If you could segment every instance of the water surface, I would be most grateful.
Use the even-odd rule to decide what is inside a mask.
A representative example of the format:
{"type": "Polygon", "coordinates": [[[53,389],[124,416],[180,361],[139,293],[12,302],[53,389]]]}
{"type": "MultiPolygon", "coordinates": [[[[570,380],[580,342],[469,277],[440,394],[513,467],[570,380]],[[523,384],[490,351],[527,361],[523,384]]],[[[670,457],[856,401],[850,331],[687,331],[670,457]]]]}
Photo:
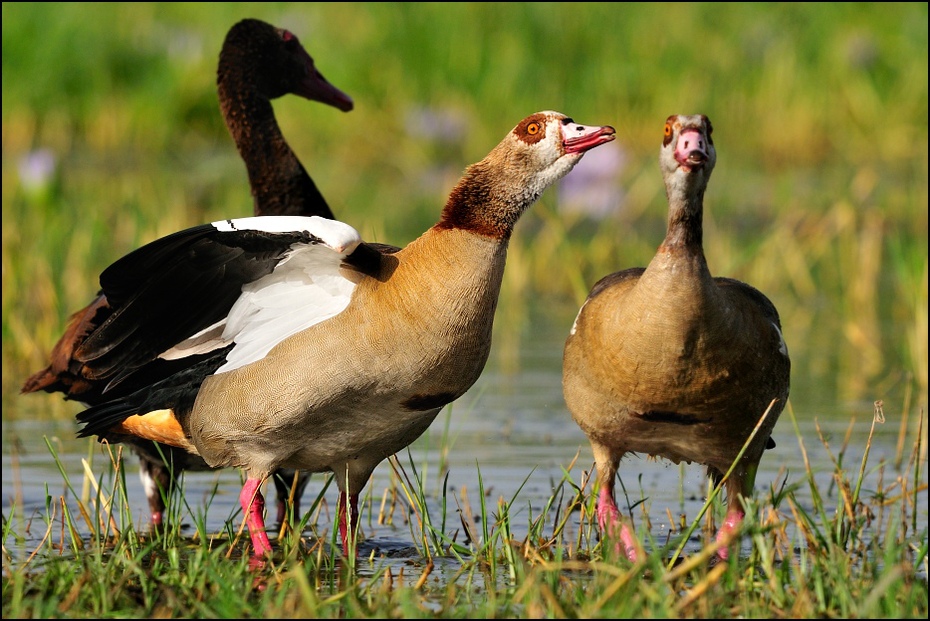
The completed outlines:
{"type": "MultiPolygon", "coordinates": [[[[588,441],[567,412],[561,393],[561,324],[541,321],[531,340],[520,344],[518,372],[503,372],[500,357],[493,357],[474,388],[440,413],[430,430],[397,458],[411,478],[416,469],[431,499],[430,514],[435,525],[441,517],[439,502],[445,475],[447,479],[446,533],[464,541],[458,510],[468,503],[475,514],[480,514],[480,484],[490,513],[496,512],[498,500],[515,501],[511,509],[513,535],[521,540],[565,477],[581,486],[594,465],[588,441]]],[[[45,532],[46,498],[73,500],[45,442],[51,443],[78,494],[84,482],[83,460],[93,457],[95,473],[106,469],[106,457],[97,442],[75,438],[76,424],[69,420],[39,421],[3,416],[3,503],[5,519],[23,517],[29,525],[17,524],[13,532],[26,535],[25,540],[6,546],[20,561],[37,547],[45,532]]],[[[769,490],[796,483],[799,502],[810,505],[800,442],[805,446],[820,491],[827,494],[826,507],[838,506],[834,460],[841,460],[850,480],[856,481],[871,427],[872,404],[858,403],[826,409],[804,391],[804,382],[794,382],[791,400],[801,434],[800,441],[786,409],[772,434],[777,447],[765,453],[756,481],[757,498],[763,498],[769,490]]],[[[669,535],[670,520],[693,519],[702,507],[708,489],[701,465],[681,465],[631,455],[621,463],[620,478],[631,503],[647,499],[633,511],[637,524],[646,511],[656,541],[669,535]]],[[[193,513],[185,515],[186,532],[193,533],[193,519],[205,515],[208,531],[222,533],[229,522],[236,531],[241,521],[238,496],[242,481],[237,470],[185,473],[184,495],[193,513]]],[[[393,525],[378,525],[377,518],[386,490],[398,481],[388,461],[381,463],[366,490],[362,519],[365,551],[392,557],[416,557],[417,530],[406,523],[404,510],[395,511],[393,525]]],[[[897,475],[892,466],[898,453],[900,421],[886,410],[886,422],[875,427],[861,496],[868,500],[881,485],[888,486],[897,475]]],[[[137,460],[130,454],[126,459],[128,490],[136,525],[148,525],[148,509],[137,476],[137,460]]],[[[331,529],[336,497],[334,484],[325,493],[326,505],[318,522],[320,528],[331,529]]],[[[314,475],[304,497],[305,509],[326,484],[328,475],[314,475]]],[[[919,495],[918,533],[927,529],[927,487],[919,495]]],[[[700,549],[699,529],[684,552],[700,549]]],[[[59,399],[45,394],[20,397],[35,401],[59,399]]],[[[927,482],[927,460],[922,461],[922,482],[927,482]]],[[[563,504],[571,497],[570,489],[563,485],[563,504]]],[[[913,445],[904,446],[905,467],[913,445]]],[[[581,529],[577,512],[571,524],[581,529]]],[[[270,501],[274,490],[265,490],[270,501]]],[[[622,509],[626,499],[617,497],[622,509]]]]}

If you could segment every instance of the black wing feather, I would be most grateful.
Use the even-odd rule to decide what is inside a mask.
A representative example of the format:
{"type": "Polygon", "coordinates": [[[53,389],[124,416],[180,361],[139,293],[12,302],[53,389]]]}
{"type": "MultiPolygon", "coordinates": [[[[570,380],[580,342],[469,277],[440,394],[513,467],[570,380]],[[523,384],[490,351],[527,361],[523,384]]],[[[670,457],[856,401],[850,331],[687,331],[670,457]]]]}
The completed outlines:
{"type": "Polygon", "coordinates": [[[176,417],[180,419],[187,415],[191,410],[202,382],[224,363],[226,356],[233,346],[229,345],[221,350],[202,355],[193,356],[186,360],[184,366],[167,364],[177,370],[156,382],[143,386],[135,391],[90,407],[77,415],[78,422],[84,425],[78,433],[78,437],[86,437],[95,435],[105,438],[110,430],[128,417],[162,409],[173,409],[176,417]]]}
{"type": "Polygon", "coordinates": [[[88,374],[99,380],[110,380],[111,387],[155,361],[161,353],[226,317],[246,284],[271,272],[296,243],[313,243],[319,240],[306,232],[274,233],[252,230],[220,231],[210,223],[172,234],[154,241],[128,254],[111,265],[100,276],[101,287],[112,307],[111,315],[75,350],[75,358],[85,364],[88,374]]]}

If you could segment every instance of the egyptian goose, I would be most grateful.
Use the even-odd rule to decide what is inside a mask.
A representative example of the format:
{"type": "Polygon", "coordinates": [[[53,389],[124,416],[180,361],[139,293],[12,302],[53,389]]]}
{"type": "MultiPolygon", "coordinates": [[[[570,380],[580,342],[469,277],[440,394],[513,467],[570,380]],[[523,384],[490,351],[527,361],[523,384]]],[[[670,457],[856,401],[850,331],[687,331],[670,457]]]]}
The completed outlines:
{"type": "MultiPolygon", "coordinates": [[[[286,215],[334,217],[327,203],[284,138],[276,121],[271,100],[290,93],[346,111],[353,110],[353,100],[325,79],[294,34],[256,19],[246,19],[237,23],[228,31],[220,53],[217,74],[217,90],[223,117],[247,169],[256,215],[286,215]]],[[[49,366],[31,376],[22,387],[23,394],[40,391],[64,393],[65,397],[90,405],[126,394],[115,387],[108,388],[111,378],[94,372],[74,356],[75,351],[113,312],[106,296],[101,291],[93,302],[71,317],[64,333],[51,352],[49,366]]],[[[184,469],[200,470],[209,468],[203,460],[184,451],[126,438],[140,456],[140,474],[155,527],[164,523],[164,495],[184,469]],[[171,466],[161,458],[164,454],[171,466]]],[[[278,520],[283,522],[294,473],[286,471],[273,478],[278,492],[278,520]]],[[[300,516],[299,499],[310,477],[302,474],[297,479],[292,516],[300,516]]]]}
{"type": "Polygon", "coordinates": [[[489,355],[493,319],[501,284],[509,238],[520,216],[546,188],[569,172],[586,151],[614,139],[612,126],[582,126],[562,114],[546,110],[525,118],[481,161],[468,167],[449,197],[437,224],[394,254],[366,245],[350,225],[320,218],[272,217],[226,220],[191,228],[148,244],[117,261],[101,274],[101,285],[114,307],[113,316],[85,340],[75,355],[94,372],[140,387],[136,392],[93,406],[78,415],[82,436],[151,438],[199,455],[212,467],[243,467],[247,477],[240,496],[256,559],[272,552],[265,528],[261,484],[274,470],[285,467],[312,472],[332,471],[340,492],[338,509],[343,550],[349,556],[358,520],[357,498],[378,463],[411,443],[427,429],[441,408],[466,392],[478,378],[489,355]]]}
{"type": "MultiPolygon", "coordinates": [[[[595,284],[579,312],[565,344],[563,360],[563,391],[570,414],[590,440],[596,464],[598,485],[597,518],[600,529],[632,561],[638,560],[637,543],[630,526],[622,519],[613,494],[619,462],[626,453],[643,453],[673,461],[702,463],[715,484],[720,482],[767,409],[775,402],[726,484],[729,509],[716,538],[729,540],[745,514],[740,497],[750,495],[763,450],[772,446],[770,434],[788,398],[790,363],[776,308],[764,294],[739,280],[711,276],[702,247],[703,197],[716,161],[710,120],[702,115],[668,117],[659,158],[669,204],[667,235],[647,268],[632,268],[608,275],[595,284]]],[[[728,557],[726,546],[717,553],[722,560],[728,557]]]]}

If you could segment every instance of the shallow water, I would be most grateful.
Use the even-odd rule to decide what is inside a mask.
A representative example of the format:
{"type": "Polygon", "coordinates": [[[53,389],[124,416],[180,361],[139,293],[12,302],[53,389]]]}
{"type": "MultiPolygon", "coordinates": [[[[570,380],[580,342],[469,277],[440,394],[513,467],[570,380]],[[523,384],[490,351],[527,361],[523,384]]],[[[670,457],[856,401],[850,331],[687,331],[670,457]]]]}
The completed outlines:
{"type": "MultiPolygon", "coordinates": [[[[585,436],[572,421],[562,401],[560,372],[562,335],[554,325],[540,325],[531,342],[520,344],[520,372],[504,373],[494,357],[474,388],[439,415],[428,432],[397,458],[409,477],[420,476],[430,500],[429,512],[435,526],[443,516],[439,503],[444,477],[448,473],[445,533],[464,543],[459,511],[466,503],[479,516],[482,483],[489,515],[496,513],[499,499],[511,501],[512,534],[520,541],[526,536],[530,520],[537,517],[565,477],[581,486],[594,462],[585,436]]],[[[19,561],[36,549],[45,534],[46,498],[74,500],[45,442],[50,442],[78,495],[84,482],[83,461],[92,455],[95,473],[106,469],[106,457],[97,443],[75,437],[76,425],[70,421],[37,422],[3,416],[3,520],[14,519],[13,532],[26,536],[22,541],[5,541],[6,549],[19,561]]],[[[856,481],[871,428],[871,409],[859,403],[854,411],[828,412],[810,405],[802,390],[793,389],[791,403],[816,480],[828,511],[838,505],[834,461],[841,458],[849,480],[856,481]],[[828,445],[818,439],[818,424],[828,445]]],[[[630,456],[621,463],[620,478],[632,504],[645,497],[646,501],[632,512],[639,525],[646,511],[654,539],[662,543],[671,532],[670,519],[678,521],[683,514],[689,522],[701,511],[707,489],[702,466],[682,465],[630,456]]],[[[422,559],[417,542],[419,531],[408,524],[402,507],[393,513],[393,525],[378,525],[378,516],[386,490],[399,481],[387,460],[379,466],[365,492],[361,521],[363,537],[362,554],[388,563],[422,559]]],[[[185,473],[184,495],[192,513],[182,515],[186,533],[194,534],[193,522],[204,514],[208,532],[221,533],[240,528],[239,492],[242,480],[236,470],[185,473]]],[[[775,448],[764,455],[756,481],[757,500],[786,484],[798,484],[797,497],[804,506],[810,498],[799,440],[786,409],[774,430],[775,448]]],[[[898,450],[900,423],[886,411],[886,422],[875,427],[861,496],[868,501],[879,487],[891,484],[899,474],[891,467],[898,450]]],[[[126,456],[128,491],[136,526],[148,524],[147,506],[137,477],[138,467],[134,455],[126,456]]],[[[316,521],[324,538],[330,537],[336,497],[334,484],[325,491],[326,503],[316,521]]],[[[314,475],[303,498],[305,511],[326,485],[327,475],[314,475]]],[[[918,533],[927,530],[927,487],[918,497],[918,533]]],[[[458,564],[447,559],[434,570],[438,576],[455,574],[458,564]]],[[[699,528],[685,547],[685,555],[701,548],[699,528]]],[[[905,467],[914,443],[912,432],[904,449],[905,467]]],[[[575,541],[581,526],[577,512],[572,521],[575,541]]],[[[562,507],[573,492],[563,485],[562,507]]],[[[927,482],[927,459],[923,459],[921,481],[927,482]]],[[[22,399],[57,399],[47,395],[30,395],[22,399]]],[[[265,492],[272,507],[273,490],[265,492]]],[[[913,483],[912,470],[902,473],[913,483]]],[[[617,497],[622,509],[626,499],[617,497]]],[[[744,555],[750,543],[743,541],[744,555]]]]}

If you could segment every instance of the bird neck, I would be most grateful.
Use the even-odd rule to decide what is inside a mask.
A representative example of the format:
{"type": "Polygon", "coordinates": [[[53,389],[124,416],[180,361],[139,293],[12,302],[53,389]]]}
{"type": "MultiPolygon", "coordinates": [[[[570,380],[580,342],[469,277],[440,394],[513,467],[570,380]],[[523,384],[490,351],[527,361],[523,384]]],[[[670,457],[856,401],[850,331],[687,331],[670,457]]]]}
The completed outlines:
{"type": "Polygon", "coordinates": [[[541,192],[534,185],[506,177],[505,167],[491,165],[487,158],[468,167],[465,173],[451,192],[435,229],[461,229],[506,242],[510,237],[517,222],[524,211],[537,199],[541,192]]]}
{"type": "Polygon", "coordinates": [[[254,202],[254,215],[317,215],[333,219],[331,210],[284,137],[276,120],[271,102],[268,98],[242,85],[234,85],[232,80],[219,80],[218,87],[221,110],[228,129],[246,166],[254,202]]]}
{"type": "Polygon", "coordinates": [[[686,183],[667,183],[666,190],[669,206],[669,212],[667,226],[667,234],[663,243],[663,247],[692,248],[702,253],[703,233],[703,201],[706,185],[702,186],[686,183]]]}

